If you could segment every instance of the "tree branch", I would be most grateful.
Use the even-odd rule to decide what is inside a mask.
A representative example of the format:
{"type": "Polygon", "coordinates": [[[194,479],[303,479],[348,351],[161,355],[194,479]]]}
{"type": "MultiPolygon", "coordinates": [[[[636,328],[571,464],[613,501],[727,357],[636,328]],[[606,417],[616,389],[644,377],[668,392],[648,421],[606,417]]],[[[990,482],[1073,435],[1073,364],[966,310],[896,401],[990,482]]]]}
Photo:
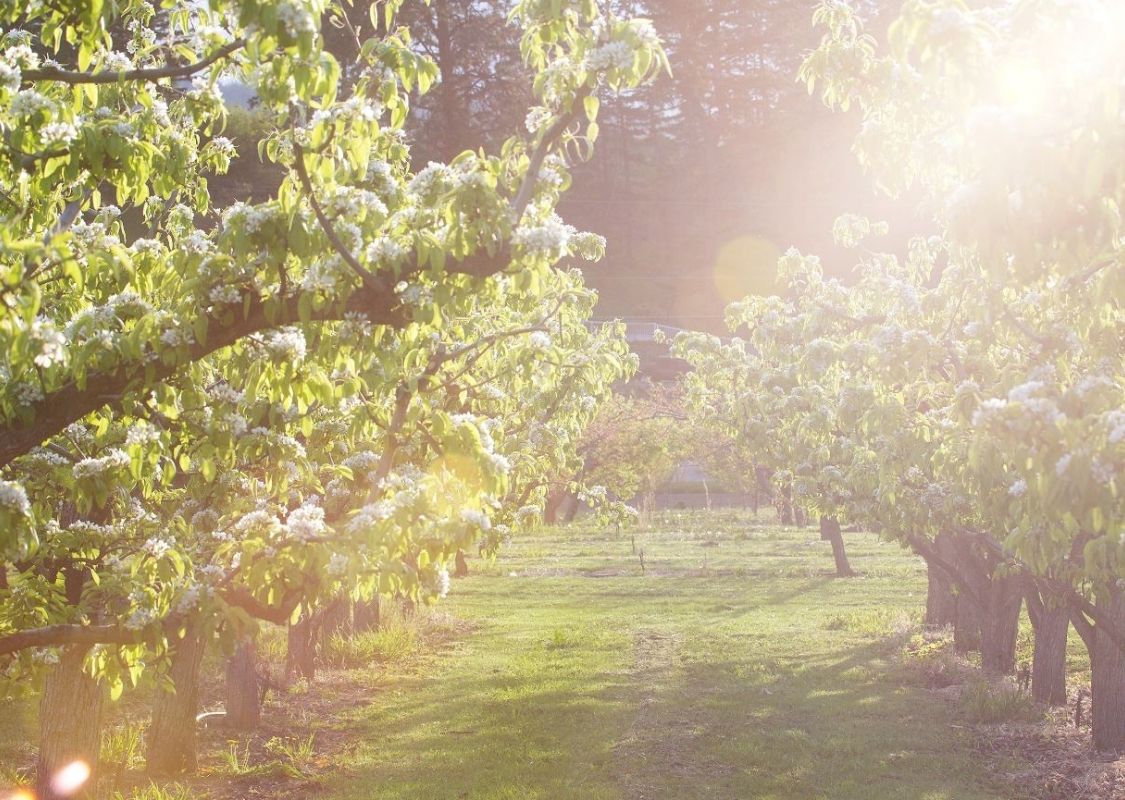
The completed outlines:
{"type": "Polygon", "coordinates": [[[573,99],[571,109],[563,114],[542,136],[532,154],[527,171],[512,203],[513,219],[518,223],[531,201],[541,168],[551,148],[565,132],[578,118],[579,110],[587,97],[591,94],[592,89],[584,88],[573,99]]]}
{"type": "MultiPolygon", "coordinates": [[[[193,342],[186,356],[169,365],[160,360],[149,364],[141,357],[110,371],[89,375],[83,385],[73,382],[46,394],[44,398],[32,404],[33,421],[25,426],[15,421],[0,426],[0,469],[60,433],[70,424],[107,405],[119,402],[137,382],[154,385],[168,379],[180,369],[254,333],[290,324],[300,318],[297,312],[300,293],[280,300],[280,307],[272,319],[267,314],[265,301],[253,297],[247,314],[226,325],[211,316],[206,342],[193,342]]],[[[335,321],[343,319],[347,313],[363,313],[371,323],[401,326],[406,322],[392,288],[382,291],[365,288],[354,292],[345,303],[313,312],[309,321],[335,321]]]]}
{"type": "Polygon", "coordinates": [[[93,625],[61,624],[26,630],[0,636],[0,656],[6,655],[30,648],[69,645],[119,644],[124,645],[140,643],[143,639],[143,630],[126,628],[116,625],[93,625]]]}
{"type": "Polygon", "coordinates": [[[162,79],[188,77],[207,68],[245,46],[245,39],[238,39],[225,45],[198,62],[182,65],[169,65],[157,68],[145,68],[121,71],[87,72],[68,71],[55,67],[47,67],[31,70],[27,70],[22,73],[22,81],[24,85],[39,81],[51,81],[64,83],[70,85],[93,84],[111,84],[120,82],[143,81],[151,82],[162,79]]]}
{"type": "Polygon", "coordinates": [[[365,286],[376,286],[375,276],[371,272],[361,265],[352,252],[347,248],[339,237],[316,197],[310,177],[304,162],[305,153],[299,144],[294,144],[294,167],[311,207],[318,222],[333,248],[349,266],[361,279],[365,286]]]}

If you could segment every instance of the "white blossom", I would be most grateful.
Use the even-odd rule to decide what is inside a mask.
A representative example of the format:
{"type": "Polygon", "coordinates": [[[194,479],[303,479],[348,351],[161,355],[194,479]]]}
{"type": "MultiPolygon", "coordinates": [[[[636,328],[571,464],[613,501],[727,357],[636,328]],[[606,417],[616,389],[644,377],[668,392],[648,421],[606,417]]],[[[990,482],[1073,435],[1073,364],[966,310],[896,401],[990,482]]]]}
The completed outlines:
{"type": "Polygon", "coordinates": [[[76,138],[78,134],[77,130],[74,125],[66,122],[52,122],[42,127],[40,133],[42,138],[45,143],[54,144],[68,144],[76,138]]]}
{"type": "Polygon", "coordinates": [[[173,543],[169,540],[159,537],[153,537],[147,539],[142,548],[153,557],[159,559],[165,555],[173,549],[173,543]]]}
{"type": "Polygon", "coordinates": [[[269,332],[264,338],[264,344],[268,352],[275,360],[297,362],[303,360],[306,354],[306,340],[304,335],[298,328],[288,327],[269,332]]]}
{"type": "Polygon", "coordinates": [[[76,463],[71,471],[76,479],[95,477],[115,469],[123,469],[129,466],[130,458],[127,453],[119,449],[110,449],[105,456],[94,458],[85,458],[76,463]]]}
{"type": "Polygon", "coordinates": [[[57,330],[51,320],[37,319],[32,322],[30,330],[31,339],[38,346],[39,350],[34,357],[34,363],[43,368],[48,368],[57,363],[62,363],[66,358],[66,340],[63,334],[57,330]]]}
{"type": "Polygon", "coordinates": [[[31,507],[26,492],[20,484],[8,481],[0,480],[0,507],[23,516],[30,516],[31,507]]]}
{"type": "Polygon", "coordinates": [[[54,101],[35,90],[25,89],[15,94],[11,101],[9,109],[11,114],[16,117],[25,117],[34,115],[42,111],[51,112],[55,109],[54,101]]]}
{"type": "Polygon", "coordinates": [[[1008,402],[1026,402],[1031,399],[1046,387],[1041,381],[1029,381],[1011,389],[1008,394],[1008,402]]]}
{"type": "Polygon", "coordinates": [[[354,516],[349,525],[350,530],[355,533],[365,533],[378,524],[390,518],[394,511],[393,505],[385,500],[381,500],[365,506],[354,516]]]}
{"type": "Polygon", "coordinates": [[[551,110],[542,106],[535,106],[530,109],[525,119],[525,127],[529,133],[536,133],[552,118],[553,114],[551,110]]]}
{"type": "Polygon", "coordinates": [[[217,305],[230,305],[239,303],[242,299],[242,295],[238,287],[229,285],[217,285],[212,287],[209,293],[209,299],[212,304],[217,305]]]}
{"type": "Polygon", "coordinates": [[[618,40],[600,46],[586,55],[585,66],[590,71],[602,71],[613,68],[624,69],[631,68],[634,60],[634,52],[632,47],[626,42],[618,40]]]}
{"type": "Polygon", "coordinates": [[[982,402],[979,407],[974,413],[972,423],[974,427],[978,427],[986,423],[991,416],[996,413],[1001,411],[1007,407],[1007,400],[999,398],[991,398],[982,402]]]}
{"type": "Polygon", "coordinates": [[[1023,496],[1026,494],[1028,487],[1026,480],[1023,479],[1019,479],[1012,484],[1009,488],[1009,495],[1018,498],[1023,496]]]}
{"type": "Polygon", "coordinates": [[[292,537],[301,541],[310,541],[325,534],[328,529],[324,519],[325,514],[324,509],[316,505],[305,504],[290,512],[287,521],[288,532],[292,537]]]}
{"type": "Polygon", "coordinates": [[[551,346],[552,342],[550,335],[543,331],[533,331],[529,337],[529,344],[535,349],[540,350],[545,349],[551,346]]]}
{"type": "Polygon", "coordinates": [[[0,62],[0,87],[10,92],[17,92],[22,82],[22,73],[19,67],[4,62],[0,62]]]}
{"type": "Polygon", "coordinates": [[[263,509],[258,509],[242,516],[234,526],[234,532],[245,537],[254,535],[268,538],[278,534],[282,527],[279,519],[274,515],[263,509]]]}
{"type": "Polygon", "coordinates": [[[276,8],[277,19],[284,25],[286,31],[290,36],[295,38],[304,33],[315,33],[317,29],[317,22],[307,3],[297,0],[283,0],[276,8]]]}
{"type": "Polygon", "coordinates": [[[126,445],[143,445],[152,444],[158,442],[160,437],[159,431],[142,422],[138,422],[129,429],[126,435],[126,445]]]}
{"type": "Polygon", "coordinates": [[[487,514],[479,510],[473,509],[463,509],[460,516],[463,522],[484,531],[490,530],[491,522],[487,514]]]}
{"type": "Polygon", "coordinates": [[[1099,459],[1094,461],[1091,466],[1091,476],[1100,484],[1107,485],[1113,481],[1116,476],[1116,470],[1114,466],[1099,459]]]}
{"type": "Polygon", "coordinates": [[[15,66],[32,69],[37,68],[40,64],[40,59],[37,53],[26,43],[21,43],[6,48],[2,57],[3,62],[15,66]]]}
{"type": "Polygon", "coordinates": [[[553,258],[558,258],[565,254],[572,237],[576,235],[576,230],[571,226],[566,224],[556,216],[552,216],[539,225],[528,227],[521,227],[514,232],[512,239],[515,244],[524,248],[533,253],[553,258]]]}
{"type": "Polygon", "coordinates": [[[1108,419],[1110,430],[1107,438],[1110,444],[1117,444],[1125,440],[1125,410],[1118,410],[1108,414],[1108,419]]]}
{"type": "Polygon", "coordinates": [[[391,237],[383,235],[370,242],[366,250],[367,259],[370,263],[378,265],[391,265],[401,262],[408,254],[408,248],[391,237]]]}
{"type": "Polygon", "coordinates": [[[173,326],[164,330],[160,337],[161,342],[169,347],[175,347],[186,346],[192,344],[194,340],[193,334],[188,330],[173,326]]]}
{"type": "Polygon", "coordinates": [[[186,586],[178,598],[175,609],[178,614],[185,614],[193,610],[198,606],[203,595],[203,587],[198,583],[193,582],[186,586]]]}
{"type": "Polygon", "coordinates": [[[327,571],[330,576],[336,578],[342,577],[347,574],[349,563],[349,559],[344,553],[332,553],[327,566],[327,571]]]}

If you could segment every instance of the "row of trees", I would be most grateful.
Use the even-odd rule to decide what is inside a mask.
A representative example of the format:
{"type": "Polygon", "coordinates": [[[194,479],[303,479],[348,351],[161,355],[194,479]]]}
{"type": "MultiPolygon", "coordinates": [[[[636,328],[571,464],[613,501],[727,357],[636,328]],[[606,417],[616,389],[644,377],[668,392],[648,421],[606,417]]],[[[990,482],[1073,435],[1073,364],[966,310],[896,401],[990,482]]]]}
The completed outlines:
{"type": "MultiPolygon", "coordinates": [[[[985,670],[1013,672],[1018,615],[1025,600],[1035,634],[1032,694],[1043,703],[1065,703],[1065,645],[1071,621],[1091,653],[1094,744],[1108,750],[1125,751],[1125,548],[1122,470],[1125,465],[1125,386],[1121,203],[1125,194],[1125,131],[1120,118],[1125,58],[1108,33],[1121,27],[1120,9],[1113,3],[1015,2],[976,9],[951,1],[907,2],[882,51],[846,4],[825,1],[815,14],[827,33],[802,68],[802,78],[833,107],[858,107],[864,122],[855,150],[882,188],[918,197],[936,221],[935,236],[913,238],[902,253],[864,251],[851,286],[826,277],[818,260],[791,250],[779,263],[784,296],[751,297],[728,308],[728,324],[745,335],[728,340],[697,334],[680,336],[674,349],[695,367],[688,381],[690,402],[711,422],[744,442],[830,533],[846,520],[873,527],[920,554],[930,567],[928,622],[954,625],[958,649],[980,649],[985,670]]],[[[837,241],[854,248],[886,231],[858,216],[844,216],[836,224],[837,241]]]]}
{"type": "Polygon", "coordinates": [[[520,0],[511,10],[535,104],[521,132],[490,150],[468,151],[419,167],[404,134],[411,98],[434,84],[439,68],[413,46],[402,0],[372,3],[362,16],[349,4],[321,0],[177,2],[36,0],[0,8],[0,373],[0,665],[10,688],[43,673],[38,796],[53,798],[52,775],[76,760],[95,766],[102,703],[137,683],[145,669],[168,670],[178,691],[159,702],[149,745],[150,763],[173,771],[194,763],[193,699],[202,648],[215,641],[252,668],[248,647],[261,621],[291,625],[296,643],[331,604],[392,594],[423,602],[444,594],[454,556],[473,547],[488,551],[541,514],[550,479],[574,462],[576,437],[615,382],[634,366],[618,327],[588,328],[595,298],[578,271],[557,268],[565,258],[599,259],[605,241],[567,226],[554,212],[575,163],[587,157],[598,134],[599,94],[638,86],[667,65],[649,22],[606,14],[591,0],[520,0]],[[208,185],[241,157],[268,161],[280,181],[263,201],[216,204],[208,185]],[[253,88],[263,135],[255,153],[240,155],[222,133],[228,111],[218,83],[231,77],[253,88]],[[326,47],[324,30],[350,42],[339,59],[326,47]]]}

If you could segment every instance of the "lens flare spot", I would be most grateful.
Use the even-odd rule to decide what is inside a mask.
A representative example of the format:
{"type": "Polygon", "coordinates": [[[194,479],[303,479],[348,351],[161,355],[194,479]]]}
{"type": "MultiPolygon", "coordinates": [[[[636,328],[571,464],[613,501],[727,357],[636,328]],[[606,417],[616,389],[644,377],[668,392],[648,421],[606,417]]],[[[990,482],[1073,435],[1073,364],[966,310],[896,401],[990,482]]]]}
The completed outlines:
{"type": "Polygon", "coordinates": [[[57,771],[51,781],[51,788],[54,793],[64,797],[74,794],[84,785],[91,775],[91,770],[88,764],[81,760],[77,760],[57,771]]]}
{"type": "Polygon", "coordinates": [[[37,800],[31,791],[23,789],[18,789],[12,793],[3,796],[3,800],[37,800]]]}
{"type": "Polygon", "coordinates": [[[1025,59],[1010,59],[1003,63],[997,73],[998,90],[1003,104],[1027,115],[1043,115],[1048,109],[1048,103],[1051,97],[1051,87],[1044,73],[1042,66],[1025,59]]]}
{"type": "Polygon", "coordinates": [[[725,304],[748,296],[777,294],[778,288],[776,263],[782,252],[775,244],[762,237],[749,235],[736,238],[722,247],[717,257],[714,269],[715,285],[725,304]]]}

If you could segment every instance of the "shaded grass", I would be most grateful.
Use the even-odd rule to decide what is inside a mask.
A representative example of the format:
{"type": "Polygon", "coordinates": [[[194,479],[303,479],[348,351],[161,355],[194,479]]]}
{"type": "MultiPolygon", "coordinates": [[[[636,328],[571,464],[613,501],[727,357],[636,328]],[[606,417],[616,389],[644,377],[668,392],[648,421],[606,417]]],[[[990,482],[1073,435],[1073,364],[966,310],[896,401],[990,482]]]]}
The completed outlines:
{"type": "MultiPolygon", "coordinates": [[[[328,800],[672,800],[920,798],[924,800],[981,800],[999,798],[959,730],[966,719],[1016,713],[1008,697],[968,695],[960,710],[927,688],[920,661],[942,667],[942,652],[921,645],[903,665],[901,645],[917,627],[926,598],[922,562],[870,534],[845,534],[857,579],[835,579],[830,549],[813,530],[785,529],[735,513],[672,512],[659,516],[640,530],[618,534],[585,528],[548,529],[514,540],[496,563],[472,562],[472,577],[457,581],[448,602],[408,623],[391,608],[384,631],[330,644],[329,661],[349,669],[269,699],[264,730],[233,743],[210,735],[193,796],[174,784],[167,797],[322,797],[328,800]]],[[[36,710],[24,701],[0,741],[0,764],[8,747],[18,747],[25,763],[36,710]]],[[[106,744],[124,763],[137,760],[131,731],[121,727],[106,744]]],[[[275,631],[260,644],[270,661],[281,659],[284,636],[275,631]]],[[[1089,662],[1073,636],[1071,668],[1080,679],[1089,662]]],[[[164,800],[159,788],[142,784],[135,789],[138,800],[164,800]]],[[[119,708],[116,718],[141,719],[119,708]]]]}
{"type": "Polygon", "coordinates": [[[740,517],[698,514],[669,515],[633,537],[583,529],[548,530],[515,542],[498,562],[455,584],[447,609],[476,623],[477,631],[426,675],[398,681],[384,692],[361,723],[361,743],[342,774],[326,783],[326,797],[341,800],[573,798],[794,798],[910,798],[970,800],[995,797],[953,725],[952,711],[942,699],[908,682],[896,659],[902,632],[916,620],[926,595],[922,562],[866,533],[847,535],[852,562],[864,575],[850,581],[833,579],[830,551],[813,530],[784,530],[740,517]],[[646,550],[643,575],[634,548],[646,550]]]}

